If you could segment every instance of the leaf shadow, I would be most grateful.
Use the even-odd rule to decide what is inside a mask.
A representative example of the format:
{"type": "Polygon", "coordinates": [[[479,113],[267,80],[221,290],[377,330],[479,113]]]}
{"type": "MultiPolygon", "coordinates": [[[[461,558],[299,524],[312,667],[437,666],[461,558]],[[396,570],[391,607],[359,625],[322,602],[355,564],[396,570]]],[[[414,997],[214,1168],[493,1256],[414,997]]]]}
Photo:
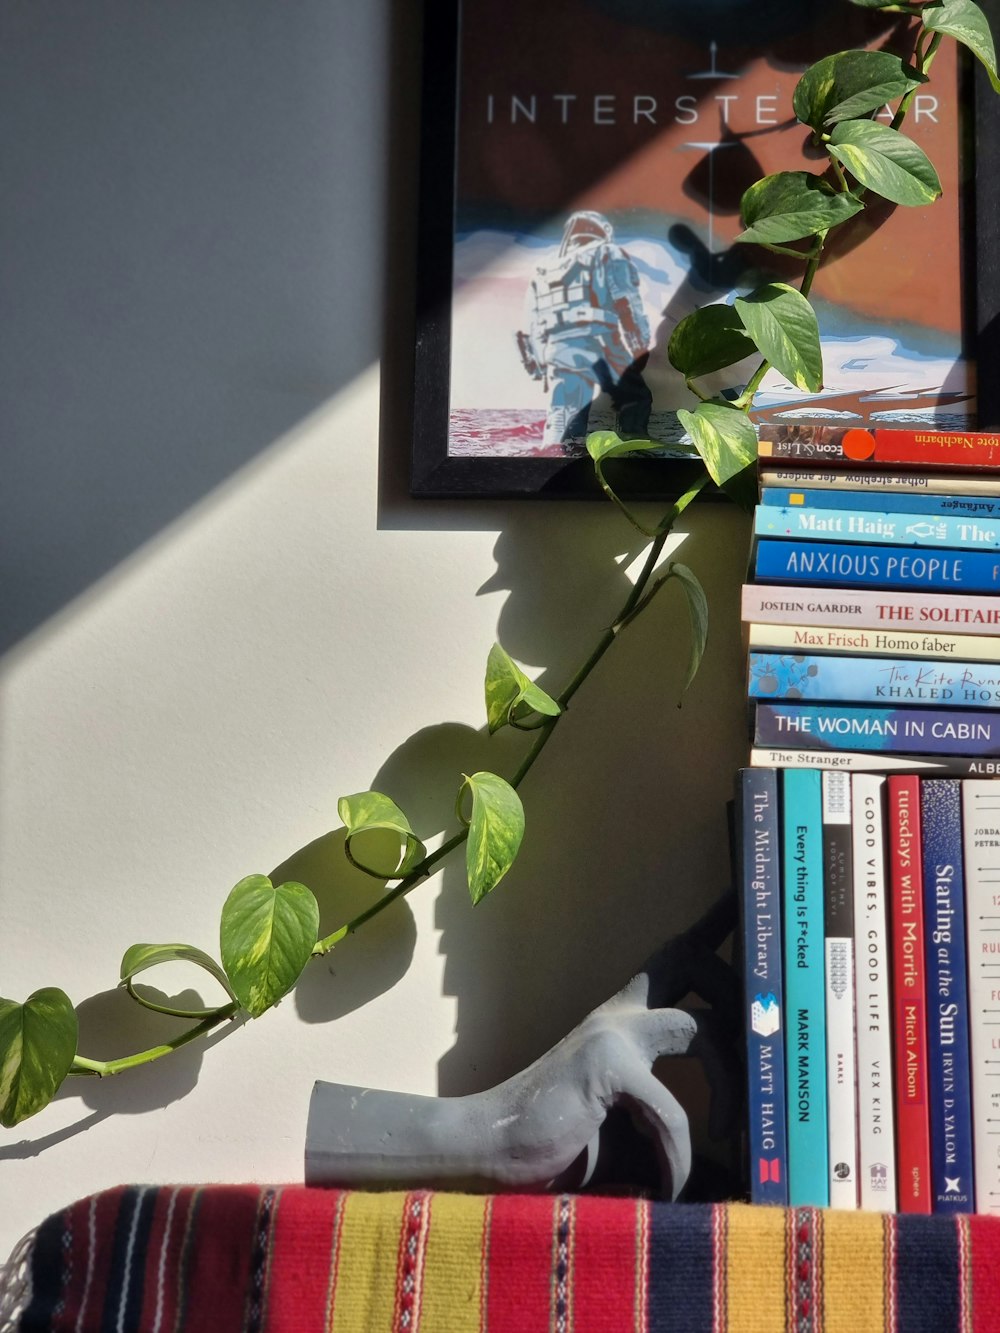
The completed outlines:
{"type": "MultiPolygon", "coordinates": [[[[405,973],[412,959],[416,938],[416,927],[410,907],[402,898],[365,924],[364,929],[343,939],[326,957],[308,963],[292,994],[297,1016],[305,1023],[326,1023],[346,1015],[395,985],[405,973]]],[[[272,871],[271,878],[275,885],[291,879],[306,884],[315,893],[320,909],[320,937],[328,935],[372,905],[386,889],[386,880],[369,876],[350,863],[344,850],[346,830],[338,827],[299,849],[272,871]]],[[[396,837],[387,834],[383,841],[396,847],[396,837]]]]}

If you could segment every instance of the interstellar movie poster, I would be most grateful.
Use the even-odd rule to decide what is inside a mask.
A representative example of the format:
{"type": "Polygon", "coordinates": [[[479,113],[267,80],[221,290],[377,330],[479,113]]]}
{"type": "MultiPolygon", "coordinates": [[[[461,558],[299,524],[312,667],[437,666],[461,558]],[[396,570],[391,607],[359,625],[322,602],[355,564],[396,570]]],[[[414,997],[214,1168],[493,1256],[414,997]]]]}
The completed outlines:
{"type": "MultiPolygon", "coordinates": [[[[804,265],[756,246],[736,245],[741,193],[760,176],[783,170],[822,171],[827,160],[792,116],[791,95],[802,69],[826,55],[860,44],[910,54],[897,17],[836,0],[523,0],[463,0],[461,17],[448,453],[465,457],[565,457],[581,454],[588,430],[614,428],[671,442],[682,439],[675,412],[696,402],[666,358],[670,333],[697,306],[731,300],[765,281],[800,282],[804,265]]],[[[757,420],[964,429],[974,424],[973,369],[962,357],[958,75],[953,43],[946,43],[902,128],[930,157],[943,181],[944,197],[924,209],[877,203],[832,235],[812,293],[823,337],[824,389],[809,395],[770,371],[757,398],[757,420]]],[[[740,386],[753,372],[751,361],[704,383],[714,393],[740,386]]]]}

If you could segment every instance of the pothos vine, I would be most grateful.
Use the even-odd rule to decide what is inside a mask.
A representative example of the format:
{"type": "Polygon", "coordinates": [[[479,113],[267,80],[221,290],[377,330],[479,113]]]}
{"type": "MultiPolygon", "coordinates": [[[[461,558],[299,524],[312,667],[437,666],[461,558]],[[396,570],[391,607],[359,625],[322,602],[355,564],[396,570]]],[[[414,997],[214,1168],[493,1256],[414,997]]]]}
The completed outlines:
{"type": "Polygon", "coordinates": [[[697,670],[706,641],[708,608],[700,582],[688,566],[661,556],[674,523],[710,481],[739,500],[747,495],[756,458],[756,433],[749,414],[764,377],[772,368],[805,392],[820,391],[823,371],[818,322],[808,298],[832,233],[865,211],[873,196],[907,208],[931,203],[942,193],[937,171],[919,146],[900,131],[916,91],[925,83],[941,42],[947,35],[968,49],[985,67],[995,91],[1000,92],[994,44],[985,15],[974,0],[886,3],[882,0],[849,0],[858,7],[900,16],[906,54],[855,49],[828,56],[804,72],[793,93],[793,111],[827,159],[821,171],[782,171],[755,182],[742,197],[740,241],[801,262],[799,285],[771,281],[732,300],[695,310],[678,324],[669,340],[668,357],[697,401],[693,409],[676,411],[691,443],[684,447],[704,465],[699,477],[654,525],[645,525],[608,483],[603,465],[614,456],[663,449],[662,442],[598,431],[586,440],[601,487],[633,527],[649,539],[642,568],[619,613],[560,692],[551,696],[528,678],[498,643],[489,652],[485,677],[486,716],[491,735],[506,725],[532,734],[517,770],[507,778],[486,771],[463,776],[456,798],[456,831],[436,849],[428,851],[395,801],[373,790],[341,798],[337,808],[345,829],[344,853],[352,865],[392,886],[359,914],[326,936],[319,936],[319,907],[311,889],[295,881],[275,885],[264,875],[249,875],[233,888],[221,909],[219,962],[191,944],[139,944],[127,949],[119,968],[121,984],[142,1007],[191,1024],[160,1045],[112,1060],[96,1061],[79,1052],[77,1014],[67,994],[56,986],[39,989],[22,1003],[0,998],[0,1123],[9,1128],[44,1108],[68,1077],[107,1077],[163,1058],[244,1012],[257,1019],[292,989],[311,959],[324,955],[431,875],[441,862],[464,845],[469,892],[474,905],[495,888],[516,859],[526,824],[518,789],[560,724],[568,704],[618,637],[671,582],[683,589],[693,635],[687,682],[697,670]],[[136,986],[139,975],[161,963],[178,960],[196,964],[220,982],[228,999],[216,1007],[192,1009],[155,1001],[136,986]],[[713,395],[702,381],[755,355],[760,363],[734,396],[713,395]],[[377,830],[396,838],[400,852],[388,876],[363,856],[364,834],[377,830]]]}

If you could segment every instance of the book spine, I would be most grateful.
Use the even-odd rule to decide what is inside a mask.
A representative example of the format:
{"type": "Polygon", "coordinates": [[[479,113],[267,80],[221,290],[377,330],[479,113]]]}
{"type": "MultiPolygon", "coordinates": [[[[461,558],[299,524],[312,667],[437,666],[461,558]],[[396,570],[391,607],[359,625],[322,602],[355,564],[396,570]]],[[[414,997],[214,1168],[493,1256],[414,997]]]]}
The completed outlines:
{"type": "Polygon", "coordinates": [[[988,760],[950,756],[933,757],[914,755],[890,755],[880,752],[869,753],[846,751],[796,749],[769,747],[753,747],[750,752],[749,762],[752,767],[839,769],[850,772],[907,772],[937,774],[947,776],[1000,777],[1000,759],[988,760]]]}
{"type": "Polygon", "coordinates": [[[795,746],[800,748],[835,749],[901,754],[1000,757],[1000,713],[857,707],[833,704],[758,703],[754,707],[753,743],[757,746],[795,746]]]}
{"type": "Polygon", "coordinates": [[[962,516],[989,523],[1000,519],[1000,495],[940,494],[922,489],[905,489],[898,491],[852,489],[849,498],[842,490],[818,487],[773,486],[765,483],[760,494],[760,504],[767,509],[790,509],[803,512],[811,510],[838,511],[846,508],[852,511],[905,514],[909,516],[917,514],[954,518],[962,516]]]}
{"type": "Polygon", "coordinates": [[[1000,662],[1000,638],[981,635],[940,634],[932,630],[878,629],[845,629],[819,625],[772,624],[750,621],[748,628],[748,642],[751,649],[786,650],[796,652],[837,653],[853,655],[946,659],[964,659],[974,662],[1000,662]]]}
{"type": "Polygon", "coordinates": [[[855,936],[855,992],[858,1100],[859,1189],[861,1209],[893,1213],[896,1208],[896,1177],[892,1077],[892,1021],[889,985],[883,799],[885,778],[870,774],[852,776],[853,870],[855,936]]]}
{"type": "Polygon", "coordinates": [[[837,590],[799,586],[782,586],[745,584],[742,591],[742,618],[746,621],[789,624],[808,623],[829,626],[910,630],[947,630],[955,634],[1000,635],[1000,605],[995,597],[878,591],[865,589],[837,590]]]}
{"type": "Polygon", "coordinates": [[[926,548],[965,548],[994,551],[1000,548],[1000,527],[981,518],[964,515],[926,515],[847,508],[839,509],[797,508],[774,508],[759,504],[755,513],[753,531],[757,536],[781,539],[865,543],[926,548]]]}
{"type": "Polygon", "coordinates": [[[1000,707],[1000,666],[963,661],[945,664],[901,658],[870,658],[861,656],[766,652],[755,650],[748,655],[748,694],[749,698],[798,699],[809,701],[868,703],[895,706],[900,703],[962,709],[995,709],[1000,707]]]}
{"type": "Polygon", "coordinates": [[[926,553],[910,549],[831,542],[808,542],[759,539],[754,567],[757,579],[763,582],[784,582],[799,583],[805,578],[822,584],[853,588],[859,586],[876,588],[974,592],[992,592],[1000,588],[1000,558],[990,552],[945,550],[926,553]]]}
{"type": "Polygon", "coordinates": [[[934,431],[824,427],[803,427],[790,434],[787,427],[764,424],[760,430],[759,456],[795,463],[819,462],[831,466],[875,468],[893,466],[967,469],[992,468],[1000,464],[1000,436],[981,433],[953,433],[934,431]]]}
{"type": "Polygon", "coordinates": [[[752,1202],[787,1204],[787,1159],[781,945],[780,855],[777,772],[770,770],[744,770],[739,773],[738,811],[741,840],[740,865],[746,1009],[750,1192],[752,1202]]]}
{"type": "Polygon", "coordinates": [[[788,1161],[789,1203],[793,1206],[825,1206],[829,1203],[826,1088],[825,987],[824,954],[821,774],[801,770],[782,773],[784,923],[788,1161]]]}
{"type": "Polygon", "coordinates": [[[976,1210],[982,1213],[1000,1214],[1000,1015],[1000,785],[990,781],[969,780],[962,785],[963,843],[965,871],[974,1159],[976,1210]]]}
{"type": "Polygon", "coordinates": [[[884,493],[889,495],[924,494],[987,496],[1000,494],[1000,480],[986,472],[972,475],[950,474],[939,476],[921,471],[864,471],[847,468],[810,470],[806,465],[786,466],[780,461],[763,457],[758,460],[762,485],[829,491],[843,491],[884,493]]]}
{"type": "Polygon", "coordinates": [[[898,1205],[902,1213],[927,1214],[931,1213],[930,1137],[927,1083],[926,988],[924,954],[919,778],[894,774],[887,779],[887,834],[890,886],[891,985],[896,1058],[894,1080],[896,1124],[898,1205]]]}
{"type": "Polygon", "coordinates": [[[857,1208],[858,1159],[857,1152],[854,974],[854,943],[851,830],[851,788],[849,775],[842,772],[823,772],[822,781],[824,903],[829,1170],[830,1207],[857,1208]]]}
{"type": "Polygon", "coordinates": [[[969,1039],[961,815],[959,780],[948,778],[920,778],[924,889],[925,951],[927,970],[928,1091],[931,1129],[931,1165],[933,1212],[970,1212],[973,1206],[973,1181],[969,1039]]]}

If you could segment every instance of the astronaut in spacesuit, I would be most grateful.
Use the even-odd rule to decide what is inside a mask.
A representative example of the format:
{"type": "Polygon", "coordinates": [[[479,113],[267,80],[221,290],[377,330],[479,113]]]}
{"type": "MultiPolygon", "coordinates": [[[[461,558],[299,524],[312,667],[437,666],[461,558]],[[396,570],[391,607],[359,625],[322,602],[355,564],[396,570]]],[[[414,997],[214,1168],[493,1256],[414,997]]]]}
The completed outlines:
{"type": "Polygon", "coordinates": [[[570,443],[586,436],[589,411],[596,391],[608,391],[621,419],[629,398],[639,398],[631,406],[648,416],[649,396],[633,364],[648,352],[650,332],[640,296],[638,274],[632,259],[614,240],[613,226],[602,214],[590,211],[573,212],[565,224],[557,258],[539,267],[526,295],[527,332],[518,332],[517,341],[524,367],[534,380],[543,381],[550,394],[543,439],[545,444],[570,443]]]}

